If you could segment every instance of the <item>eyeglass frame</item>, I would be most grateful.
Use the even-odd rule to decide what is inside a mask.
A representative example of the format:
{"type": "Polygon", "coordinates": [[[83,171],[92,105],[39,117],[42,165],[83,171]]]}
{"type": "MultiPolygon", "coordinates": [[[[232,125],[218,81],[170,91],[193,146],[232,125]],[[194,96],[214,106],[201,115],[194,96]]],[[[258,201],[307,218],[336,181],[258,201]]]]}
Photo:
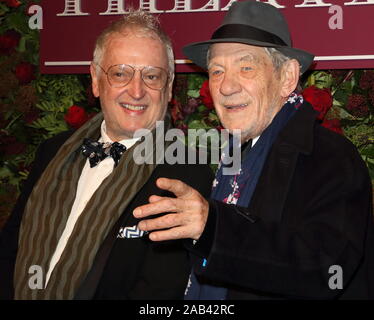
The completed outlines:
{"type": "Polygon", "coordinates": [[[107,71],[105,71],[103,67],[98,63],[96,63],[97,67],[98,65],[102,71],[106,74],[108,83],[109,83],[111,87],[117,88],[121,88],[126,86],[127,85],[132,81],[136,71],[139,70],[140,72],[141,78],[143,82],[149,89],[154,90],[160,91],[164,89],[167,85],[169,81],[170,77],[169,72],[163,68],[154,66],[145,66],[141,67],[141,68],[126,64],[120,64],[112,65],[108,67],[107,71]],[[108,70],[115,66],[127,66],[133,69],[133,74],[131,78],[127,83],[122,86],[117,87],[112,85],[112,84],[109,78],[108,70]],[[145,81],[143,78],[143,71],[145,68],[149,68],[149,67],[161,69],[161,70],[165,71],[165,72],[167,76],[165,84],[162,88],[157,89],[149,87],[149,86],[145,81]]]}

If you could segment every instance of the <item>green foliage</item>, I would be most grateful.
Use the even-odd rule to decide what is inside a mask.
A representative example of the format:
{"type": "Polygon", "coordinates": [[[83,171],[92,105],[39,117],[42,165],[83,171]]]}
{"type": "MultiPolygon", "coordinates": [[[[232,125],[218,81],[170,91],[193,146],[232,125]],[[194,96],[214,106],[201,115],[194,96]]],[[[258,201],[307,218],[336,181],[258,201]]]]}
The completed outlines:
{"type": "MultiPolygon", "coordinates": [[[[39,30],[31,30],[28,26],[29,17],[25,13],[26,7],[30,1],[22,1],[22,5],[16,8],[9,8],[5,2],[0,2],[0,35],[11,32],[12,36],[16,46],[9,51],[0,54],[0,62],[2,69],[0,77],[0,196],[2,203],[0,207],[0,223],[9,212],[24,181],[27,177],[38,147],[44,140],[70,128],[64,119],[67,110],[73,105],[78,104],[88,111],[98,111],[96,106],[88,106],[86,92],[91,80],[85,75],[40,75],[38,71],[39,57],[39,30]],[[27,80],[19,81],[15,72],[18,65],[27,63],[33,65],[33,77],[27,80]]],[[[35,4],[40,1],[31,1],[35,4]]]]}
{"type": "Polygon", "coordinates": [[[313,85],[321,89],[329,89],[333,99],[333,105],[325,117],[328,119],[338,119],[345,135],[357,148],[368,167],[370,172],[371,178],[374,179],[374,173],[373,169],[374,161],[374,70],[340,70],[338,71],[316,71],[310,74],[304,86],[305,87],[313,85]]]}
{"type": "MultiPolygon", "coordinates": [[[[28,28],[28,17],[25,13],[26,7],[32,1],[24,0],[18,8],[9,8],[4,0],[0,2],[0,36],[10,31],[19,35],[16,46],[11,52],[0,54],[1,71],[0,76],[0,224],[9,213],[23,182],[27,177],[38,147],[44,140],[70,128],[64,119],[69,108],[73,105],[84,107],[87,112],[99,111],[96,105],[87,96],[91,80],[85,75],[42,75],[38,72],[39,54],[39,32],[28,28]],[[21,85],[15,73],[16,67],[21,63],[30,63],[35,67],[33,79],[21,85]]],[[[333,105],[326,117],[339,119],[345,134],[356,146],[369,169],[372,178],[374,175],[374,101],[374,80],[371,88],[361,86],[363,77],[368,76],[369,71],[359,70],[346,70],[337,75],[335,71],[313,71],[302,87],[314,85],[321,89],[328,88],[333,96],[333,105]],[[367,100],[368,114],[358,114],[348,107],[352,105],[351,99],[354,94],[367,100]]],[[[212,128],[220,129],[221,125],[217,115],[209,101],[209,93],[200,91],[207,78],[206,74],[178,74],[175,80],[176,86],[175,95],[170,110],[175,126],[185,131],[189,129],[201,129],[208,130],[212,128]]],[[[209,150],[209,143],[216,143],[216,141],[203,142],[187,139],[186,144],[209,150]]],[[[40,0],[33,0],[34,4],[40,0]]]]}
{"type": "Polygon", "coordinates": [[[52,102],[60,106],[59,112],[65,112],[67,108],[74,104],[85,100],[85,89],[81,81],[78,76],[74,75],[42,75],[35,82],[35,87],[37,91],[41,96],[41,101],[47,104],[52,102]]]}

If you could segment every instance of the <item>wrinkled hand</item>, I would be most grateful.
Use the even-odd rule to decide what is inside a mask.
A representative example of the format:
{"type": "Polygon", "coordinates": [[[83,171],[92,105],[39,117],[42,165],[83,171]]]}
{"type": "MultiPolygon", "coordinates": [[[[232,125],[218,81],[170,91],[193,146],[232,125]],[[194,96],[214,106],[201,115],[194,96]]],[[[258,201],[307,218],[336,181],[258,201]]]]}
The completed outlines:
{"type": "Polygon", "coordinates": [[[132,214],[137,218],[143,218],[162,213],[169,213],[160,217],[140,221],[138,225],[139,229],[146,231],[152,231],[149,236],[150,240],[157,241],[187,238],[198,240],[204,229],[207,220],[209,209],[209,204],[199,192],[186,184],[178,180],[163,178],[159,178],[156,182],[157,186],[161,189],[169,191],[175,194],[176,198],[162,197],[153,195],[149,199],[150,203],[136,208],[132,214]],[[161,229],[166,229],[168,230],[154,231],[161,229]]]}

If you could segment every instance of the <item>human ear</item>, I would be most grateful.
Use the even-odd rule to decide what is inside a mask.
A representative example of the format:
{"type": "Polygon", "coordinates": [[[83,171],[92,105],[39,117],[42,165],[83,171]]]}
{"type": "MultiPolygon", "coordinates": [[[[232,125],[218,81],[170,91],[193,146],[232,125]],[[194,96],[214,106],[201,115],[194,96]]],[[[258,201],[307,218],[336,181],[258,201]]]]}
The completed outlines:
{"type": "Polygon", "coordinates": [[[92,91],[94,95],[96,98],[99,97],[99,92],[98,77],[96,73],[96,69],[93,63],[93,61],[90,66],[90,71],[92,82],[92,91]]]}
{"type": "Polygon", "coordinates": [[[284,98],[288,97],[296,88],[299,80],[300,74],[300,66],[297,60],[293,59],[286,61],[282,67],[281,74],[281,96],[284,98]]]}

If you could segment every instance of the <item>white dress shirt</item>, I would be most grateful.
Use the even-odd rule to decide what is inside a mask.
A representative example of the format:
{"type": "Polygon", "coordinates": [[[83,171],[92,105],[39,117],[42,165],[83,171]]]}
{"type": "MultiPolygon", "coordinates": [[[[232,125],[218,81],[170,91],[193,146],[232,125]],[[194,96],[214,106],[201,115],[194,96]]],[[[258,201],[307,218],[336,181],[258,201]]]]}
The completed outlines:
{"type": "MultiPolygon", "coordinates": [[[[96,190],[97,190],[106,177],[112,173],[114,166],[114,161],[112,157],[108,157],[98,163],[95,167],[91,168],[88,159],[87,160],[79,178],[76,195],[73,205],[64,230],[59,240],[55,251],[51,259],[46,278],[46,286],[47,286],[51,273],[58,262],[66,246],[68,240],[80,215],[96,190]]],[[[113,142],[106,133],[106,129],[105,120],[101,123],[101,137],[98,142],[113,142]]],[[[134,145],[140,138],[135,139],[128,139],[117,141],[128,149],[134,145]]]]}

